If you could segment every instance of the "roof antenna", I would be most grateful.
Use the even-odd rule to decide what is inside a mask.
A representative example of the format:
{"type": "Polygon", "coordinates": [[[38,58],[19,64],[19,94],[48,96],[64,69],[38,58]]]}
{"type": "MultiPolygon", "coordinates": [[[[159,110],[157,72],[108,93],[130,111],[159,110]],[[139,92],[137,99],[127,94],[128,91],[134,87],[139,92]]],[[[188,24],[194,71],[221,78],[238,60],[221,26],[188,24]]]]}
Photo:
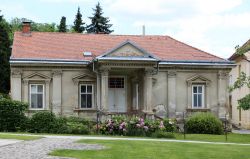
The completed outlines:
{"type": "Polygon", "coordinates": [[[145,36],[145,25],[143,25],[142,28],[142,35],[145,36]]]}

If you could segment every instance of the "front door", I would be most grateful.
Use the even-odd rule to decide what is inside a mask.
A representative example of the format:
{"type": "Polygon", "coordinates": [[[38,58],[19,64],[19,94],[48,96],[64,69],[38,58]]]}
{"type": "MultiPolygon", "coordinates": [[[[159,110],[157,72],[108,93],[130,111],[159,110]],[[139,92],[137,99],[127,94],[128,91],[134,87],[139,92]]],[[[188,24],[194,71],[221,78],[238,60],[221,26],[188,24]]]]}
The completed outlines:
{"type": "Polygon", "coordinates": [[[125,77],[122,77],[119,76],[115,77],[109,77],[109,95],[108,93],[109,99],[109,112],[125,112],[127,111],[126,102],[126,94],[125,77]]]}

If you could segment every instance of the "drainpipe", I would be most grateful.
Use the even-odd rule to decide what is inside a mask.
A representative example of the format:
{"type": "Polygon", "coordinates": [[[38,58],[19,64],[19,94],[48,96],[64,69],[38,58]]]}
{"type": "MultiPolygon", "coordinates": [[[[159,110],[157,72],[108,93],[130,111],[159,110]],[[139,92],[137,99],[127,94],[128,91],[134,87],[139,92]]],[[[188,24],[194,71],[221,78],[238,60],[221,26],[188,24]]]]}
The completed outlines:
{"type": "Polygon", "coordinates": [[[154,75],[158,74],[159,70],[159,63],[160,61],[158,59],[157,64],[157,71],[154,73],[152,74],[154,75]]]}

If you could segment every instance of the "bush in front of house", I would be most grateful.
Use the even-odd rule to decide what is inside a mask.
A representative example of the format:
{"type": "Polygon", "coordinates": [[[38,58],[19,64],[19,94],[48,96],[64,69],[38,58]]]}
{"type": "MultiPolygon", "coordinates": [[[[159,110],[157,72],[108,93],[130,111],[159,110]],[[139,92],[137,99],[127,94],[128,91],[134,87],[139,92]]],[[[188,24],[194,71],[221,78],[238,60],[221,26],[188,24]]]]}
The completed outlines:
{"type": "Polygon", "coordinates": [[[221,121],[215,116],[211,113],[196,113],[187,119],[186,125],[186,129],[188,133],[203,134],[222,134],[223,132],[223,126],[221,121]]]}
{"type": "Polygon", "coordinates": [[[92,122],[82,118],[74,117],[57,117],[54,113],[46,111],[41,111],[43,112],[38,112],[34,114],[33,114],[31,118],[27,118],[23,126],[22,130],[25,130],[29,132],[36,133],[48,133],[67,134],[90,134],[90,127],[93,127],[92,122]]]}
{"type": "Polygon", "coordinates": [[[1,95],[0,104],[0,131],[5,131],[12,132],[16,131],[20,128],[21,124],[25,119],[25,111],[28,107],[28,104],[17,101],[14,101],[10,99],[5,98],[2,96],[1,95]]]}
{"type": "Polygon", "coordinates": [[[157,131],[153,133],[152,134],[151,136],[155,138],[175,138],[175,137],[174,133],[170,132],[162,131],[157,131]]]}
{"type": "Polygon", "coordinates": [[[171,120],[162,121],[158,120],[145,120],[142,118],[138,118],[138,117],[130,119],[128,119],[121,117],[115,117],[106,121],[100,125],[100,131],[102,134],[109,135],[117,135],[136,136],[150,136],[157,131],[168,132],[173,132],[174,129],[175,131],[175,124],[174,122],[170,122],[171,120]],[[166,129],[165,124],[167,125],[167,128],[166,129]],[[168,124],[165,123],[163,122],[168,122],[168,124]]]}

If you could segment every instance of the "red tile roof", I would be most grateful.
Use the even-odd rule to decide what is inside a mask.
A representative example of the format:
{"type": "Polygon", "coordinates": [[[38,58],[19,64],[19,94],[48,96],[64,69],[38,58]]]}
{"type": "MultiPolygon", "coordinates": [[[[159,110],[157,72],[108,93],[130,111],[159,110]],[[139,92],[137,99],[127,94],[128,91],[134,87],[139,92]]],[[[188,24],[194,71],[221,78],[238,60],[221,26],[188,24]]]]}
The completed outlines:
{"type": "Polygon", "coordinates": [[[129,40],[133,42],[148,52],[154,55],[162,60],[172,61],[209,61],[216,62],[225,61],[225,60],[216,56],[210,54],[188,45],[174,39],[168,36],[154,36],[148,35],[144,36],[138,35],[116,35],[94,34],[63,33],[36,32],[32,32],[30,36],[23,36],[21,32],[15,32],[11,58],[14,59],[24,58],[25,59],[44,59],[48,60],[52,59],[65,60],[65,59],[72,60],[89,60],[92,58],[83,56],[83,52],[92,52],[93,56],[98,56],[110,50],[125,41],[129,40]]]}

